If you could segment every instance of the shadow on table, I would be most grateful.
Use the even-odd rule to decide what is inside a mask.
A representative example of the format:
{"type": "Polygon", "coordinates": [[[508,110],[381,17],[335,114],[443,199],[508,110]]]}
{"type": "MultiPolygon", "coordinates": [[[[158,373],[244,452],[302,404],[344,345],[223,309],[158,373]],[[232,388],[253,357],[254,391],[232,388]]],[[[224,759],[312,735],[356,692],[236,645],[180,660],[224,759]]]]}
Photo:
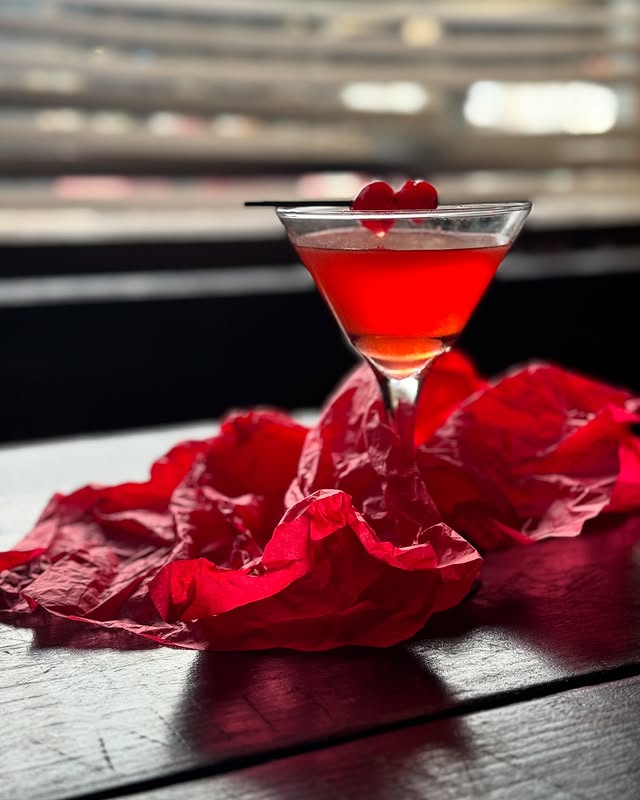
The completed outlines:
{"type": "MultiPolygon", "coordinates": [[[[194,662],[172,724],[195,751],[213,761],[232,755],[283,750],[282,755],[293,753],[304,743],[306,750],[313,742],[323,746],[347,740],[364,732],[391,730],[419,714],[445,712],[455,705],[443,680],[425,667],[421,659],[401,647],[382,650],[347,648],[326,653],[300,653],[285,651],[225,654],[201,653],[194,662]]],[[[445,719],[439,729],[440,745],[464,754],[467,746],[456,719],[445,719]]]]}
{"type": "Polygon", "coordinates": [[[595,522],[578,538],[546,541],[489,555],[483,568],[481,589],[472,600],[449,611],[434,616],[418,639],[428,649],[428,639],[460,642],[470,633],[484,627],[491,627],[543,654],[551,660],[578,668],[598,668],[637,660],[640,652],[640,518],[615,518],[608,516],[595,522]]]}

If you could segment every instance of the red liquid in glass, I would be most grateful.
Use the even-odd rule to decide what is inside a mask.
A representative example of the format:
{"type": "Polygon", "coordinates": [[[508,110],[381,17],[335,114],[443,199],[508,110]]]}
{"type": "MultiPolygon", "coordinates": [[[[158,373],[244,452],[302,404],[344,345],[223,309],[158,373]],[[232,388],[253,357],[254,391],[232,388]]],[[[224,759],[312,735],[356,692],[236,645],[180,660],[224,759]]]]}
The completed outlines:
{"type": "Polygon", "coordinates": [[[366,230],[312,233],[301,237],[295,245],[299,255],[348,337],[359,351],[393,377],[406,377],[423,368],[432,358],[446,350],[464,327],[509,248],[493,235],[431,234],[407,231],[391,231],[381,239],[366,230]]]}

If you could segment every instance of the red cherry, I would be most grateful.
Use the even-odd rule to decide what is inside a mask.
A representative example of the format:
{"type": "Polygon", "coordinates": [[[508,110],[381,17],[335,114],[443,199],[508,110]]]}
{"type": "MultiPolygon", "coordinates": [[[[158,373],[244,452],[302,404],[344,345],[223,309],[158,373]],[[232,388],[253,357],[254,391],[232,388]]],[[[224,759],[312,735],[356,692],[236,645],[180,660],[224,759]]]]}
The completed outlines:
{"type": "Polygon", "coordinates": [[[398,208],[404,210],[428,210],[437,208],[438,202],[438,197],[436,189],[427,181],[419,180],[407,180],[400,190],[395,195],[396,204],[398,208]]]}
{"type": "MultiPolygon", "coordinates": [[[[390,211],[396,208],[394,191],[388,184],[382,181],[376,181],[369,184],[363,188],[351,204],[351,209],[358,211],[390,211]]],[[[370,230],[375,234],[381,236],[385,234],[393,225],[393,220],[377,220],[363,220],[362,225],[370,230]]]]}
{"type": "Polygon", "coordinates": [[[393,210],[396,208],[394,191],[388,184],[382,181],[374,181],[363,188],[351,204],[353,210],[375,211],[388,210],[393,210]]]}

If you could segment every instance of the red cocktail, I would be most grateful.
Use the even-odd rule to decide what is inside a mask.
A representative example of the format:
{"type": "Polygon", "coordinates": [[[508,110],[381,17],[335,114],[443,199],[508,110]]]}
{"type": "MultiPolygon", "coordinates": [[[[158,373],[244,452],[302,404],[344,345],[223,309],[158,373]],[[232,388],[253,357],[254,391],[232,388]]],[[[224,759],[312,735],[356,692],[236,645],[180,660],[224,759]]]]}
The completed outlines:
{"type": "Polygon", "coordinates": [[[501,236],[491,235],[462,236],[444,233],[432,238],[431,249],[420,248],[422,233],[413,231],[392,230],[380,238],[364,228],[354,232],[322,232],[303,235],[296,241],[297,252],[354,347],[366,357],[395,378],[407,377],[424,368],[425,363],[448,349],[464,327],[508,250],[508,245],[501,236]]]}
{"type": "Polygon", "coordinates": [[[464,327],[496,271],[522,227],[531,207],[529,202],[443,206],[426,210],[412,209],[373,211],[314,206],[276,208],[296,250],[354,348],[372,365],[380,384],[388,412],[406,446],[412,446],[412,427],[415,405],[425,374],[435,358],[449,349],[464,327]]]}

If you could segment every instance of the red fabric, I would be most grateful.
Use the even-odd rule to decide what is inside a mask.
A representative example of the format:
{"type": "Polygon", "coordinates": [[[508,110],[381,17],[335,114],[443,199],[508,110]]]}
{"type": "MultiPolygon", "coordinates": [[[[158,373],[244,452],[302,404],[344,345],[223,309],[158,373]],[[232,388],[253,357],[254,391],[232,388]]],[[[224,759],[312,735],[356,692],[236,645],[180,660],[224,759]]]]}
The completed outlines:
{"type": "Polygon", "coordinates": [[[346,644],[387,646],[419,632],[433,612],[453,606],[469,592],[482,561],[472,545],[487,550],[555,535],[577,535],[587,520],[606,510],[629,512],[640,507],[640,448],[628,425],[638,420],[638,402],[628,394],[548,365],[527,366],[490,385],[481,380],[463,356],[454,354],[441,358],[427,379],[419,410],[416,459],[406,455],[386,421],[375,381],[367,367],[359,368],[330,398],[317,425],[309,431],[279,412],[259,411],[231,415],[213,439],[181,443],[153,465],[149,481],[110,487],[87,486],[67,496],[54,495],[35,527],[12,552],[0,553],[0,608],[23,613],[39,607],[55,615],[129,631],[165,643],[195,648],[238,649],[284,646],[308,651],[346,644]]]}
{"type": "Polygon", "coordinates": [[[0,571],[13,569],[15,567],[29,562],[46,551],[44,548],[35,548],[37,549],[25,550],[17,550],[2,552],[0,552],[0,571]]]}
{"type": "Polygon", "coordinates": [[[464,401],[418,452],[417,458],[422,475],[444,519],[484,551],[555,536],[576,536],[586,523],[604,510],[629,511],[640,508],[640,448],[628,425],[640,421],[639,404],[628,392],[610,387],[550,365],[534,364],[513,372],[464,401]]]}
{"type": "Polygon", "coordinates": [[[425,381],[424,388],[419,397],[415,438],[418,445],[426,442],[460,404],[472,395],[488,386],[487,382],[479,376],[470,360],[456,350],[439,357],[425,381]]]}

